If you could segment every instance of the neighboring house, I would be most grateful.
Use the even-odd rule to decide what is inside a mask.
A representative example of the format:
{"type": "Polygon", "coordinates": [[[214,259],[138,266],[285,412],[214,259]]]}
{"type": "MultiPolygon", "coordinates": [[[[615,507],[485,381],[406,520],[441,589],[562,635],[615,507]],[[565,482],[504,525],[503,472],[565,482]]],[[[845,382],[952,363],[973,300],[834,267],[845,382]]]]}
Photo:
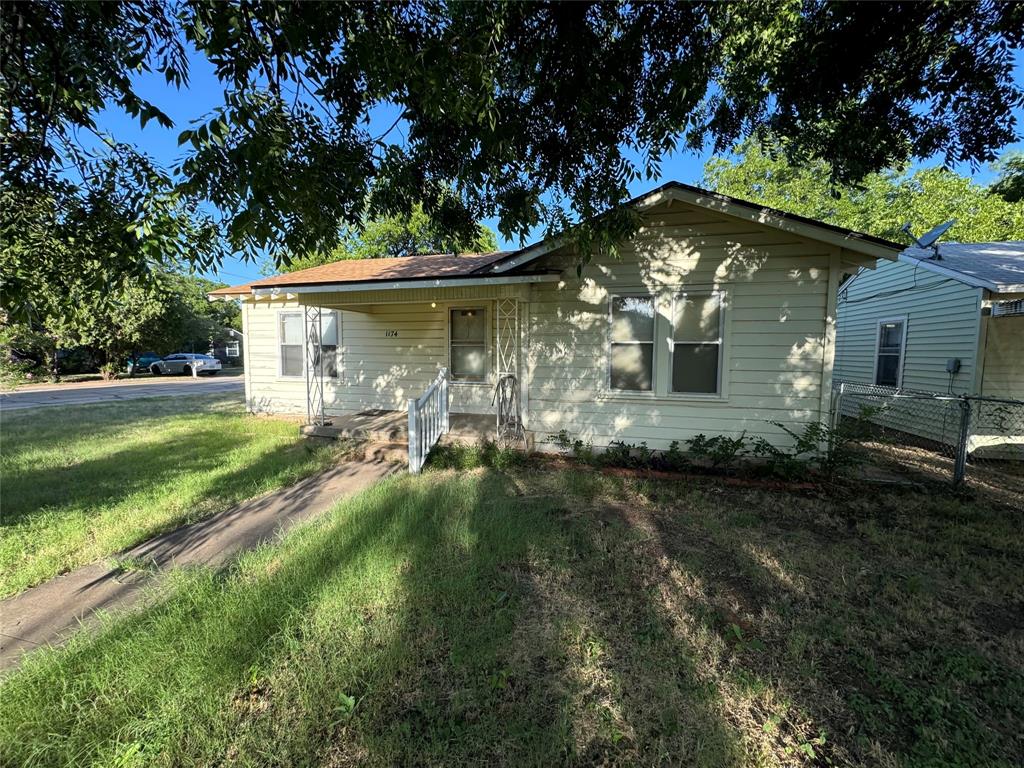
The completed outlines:
{"type": "MultiPolygon", "coordinates": [[[[839,290],[835,380],[890,388],[1024,400],[1024,241],[995,243],[940,243],[937,254],[933,249],[907,248],[895,262],[879,261],[876,269],[863,271],[848,280],[839,290]]],[[[948,443],[957,426],[945,415],[930,425],[904,425],[906,431],[948,443]]],[[[986,441],[977,438],[972,447],[978,447],[986,441]]],[[[1024,422],[1014,428],[1024,431],[1024,422]]]]}
{"type": "Polygon", "coordinates": [[[830,407],[836,300],[841,277],[896,257],[901,245],[677,183],[669,183],[632,201],[644,225],[612,258],[596,259],[577,271],[578,260],[568,245],[553,238],[516,251],[464,256],[440,255],[338,262],[215,291],[210,296],[242,300],[246,399],[251,411],[325,414],[328,419],[361,412],[407,412],[410,398],[420,398],[442,367],[449,370],[448,392],[452,414],[495,414],[494,391],[499,375],[512,374],[517,379],[522,428],[537,444],[558,431],[601,447],[618,440],[663,449],[697,435],[763,435],[780,444],[789,439],[772,421],[795,428],[827,418],[830,407]]]}
{"type": "Polygon", "coordinates": [[[244,344],[244,338],[243,333],[231,328],[223,328],[221,334],[211,340],[210,347],[208,354],[218,359],[226,367],[242,367],[244,358],[243,350],[244,344]]]}

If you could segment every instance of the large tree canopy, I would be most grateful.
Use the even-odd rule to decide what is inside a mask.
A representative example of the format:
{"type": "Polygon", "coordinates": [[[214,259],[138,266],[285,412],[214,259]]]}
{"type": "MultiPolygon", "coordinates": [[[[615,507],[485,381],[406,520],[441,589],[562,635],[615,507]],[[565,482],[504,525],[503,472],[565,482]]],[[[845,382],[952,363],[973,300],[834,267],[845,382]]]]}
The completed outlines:
{"type": "MultiPolygon", "coordinates": [[[[538,3],[493,2],[323,3],[192,0],[80,3],[49,1],[0,4],[0,61],[3,73],[3,186],[34,205],[54,198],[53,187],[70,180],[82,196],[98,183],[83,166],[86,150],[109,152],[95,137],[98,110],[110,106],[170,126],[169,117],[137,93],[135,74],[157,72],[172,86],[187,87],[189,49],[211,61],[224,88],[223,104],[194,125],[177,127],[186,155],[179,168],[162,170],[140,159],[128,205],[137,238],[150,240],[154,215],[173,223],[177,212],[215,211],[228,249],[252,255],[325,252],[336,246],[341,226],[358,227],[368,217],[407,215],[418,201],[444,231],[470,239],[479,220],[495,216],[504,236],[522,236],[533,228],[566,229],[625,199],[630,182],[657,175],[664,154],[677,148],[730,147],[740,137],[770,129],[791,161],[824,156],[835,179],[848,182],[911,158],[943,154],[948,161],[986,162],[1017,135],[1012,111],[1024,98],[1012,74],[1013,50],[1024,42],[1024,4],[995,2],[865,4],[808,0],[788,2],[538,3]],[[391,108],[396,119],[391,129],[370,130],[370,117],[391,108]]],[[[608,216],[573,230],[584,247],[599,246],[634,224],[629,216],[608,216]]],[[[182,249],[205,264],[219,257],[213,241],[182,249]]],[[[160,248],[180,241],[164,230],[160,248]]],[[[144,248],[130,252],[143,261],[153,252],[144,248]]]]}
{"type": "Polygon", "coordinates": [[[705,166],[705,185],[716,191],[899,242],[911,243],[901,229],[907,222],[915,234],[920,235],[939,224],[952,219],[957,222],[943,239],[967,242],[1024,240],[1024,206],[1013,196],[1020,178],[1017,161],[1000,163],[1001,174],[992,186],[982,186],[963,176],[942,167],[922,169],[912,172],[890,170],[869,174],[856,186],[834,185],[830,164],[820,160],[795,165],[752,140],[739,146],[732,156],[712,158],[705,166]]]}

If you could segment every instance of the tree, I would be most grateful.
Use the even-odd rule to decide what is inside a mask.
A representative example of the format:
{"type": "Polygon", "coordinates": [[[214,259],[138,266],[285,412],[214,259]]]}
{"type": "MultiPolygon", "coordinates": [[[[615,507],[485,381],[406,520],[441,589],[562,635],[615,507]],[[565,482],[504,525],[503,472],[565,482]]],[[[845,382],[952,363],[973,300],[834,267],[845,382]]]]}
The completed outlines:
{"type": "Polygon", "coordinates": [[[996,168],[999,173],[998,177],[991,187],[992,191],[1008,202],[1017,203],[1024,201],[1024,152],[1017,151],[1005,154],[997,164],[996,168]]]}
{"type": "Polygon", "coordinates": [[[910,242],[900,228],[909,221],[912,231],[919,235],[951,218],[957,220],[946,239],[970,242],[1024,239],[1024,207],[1001,196],[995,186],[987,187],[942,167],[915,171],[891,170],[870,174],[858,186],[834,185],[832,170],[827,162],[818,160],[799,166],[791,164],[780,154],[774,154],[770,143],[763,147],[758,142],[748,141],[737,148],[732,157],[714,157],[705,165],[705,185],[719,192],[900,242],[910,242]]]}
{"type": "MultiPolygon", "coordinates": [[[[251,255],[328,252],[338,243],[340,225],[358,229],[367,218],[409,214],[417,201],[444,232],[472,239],[478,221],[497,216],[502,235],[521,238],[538,226],[570,232],[585,253],[632,231],[637,222],[621,208],[606,217],[593,216],[624,201],[630,182],[657,176],[665,153],[710,145],[722,152],[743,137],[770,130],[791,162],[825,156],[836,181],[851,182],[896,163],[940,153],[949,161],[987,162],[1017,135],[1013,112],[1024,100],[1013,74],[1013,51],[1024,43],[1024,4],[982,0],[973,2],[873,4],[829,2],[463,3],[428,0],[386,4],[155,0],[91,4],[39,0],[0,4],[0,64],[3,70],[3,185],[21,199],[48,198],[70,172],[78,194],[85,195],[97,182],[76,170],[86,151],[109,151],[97,134],[95,115],[108,106],[167,127],[172,122],[159,107],[140,96],[133,74],[154,71],[176,87],[187,86],[189,48],[212,63],[224,88],[223,104],[179,133],[187,156],[177,169],[160,169],[135,149],[133,227],[146,243],[159,232],[149,226],[152,212],[183,204],[196,220],[206,205],[217,212],[226,240],[222,247],[251,255]],[[370,116],[387,107],[396,117],[389,129],[369,131],[370,116]]],[[[224,249],[182,247],[184,253],[206,265],[224,249]]],[[[111,251],[119,269],[139,266],[111,251]]]]}
{"type": "MultiPolygon", "coordinates": [[[[416,205],[408,216],[396,215],[383,217],[368,221],[359,230],[348,228],[343,231],[339,245],[329,253],[292,258],[288,263],[282,266],[282,271],[294,271],[346,259],[396,257],[420,254],[443,253],[482,253],[497,250],[497,242],[493,230],[478,224],[475,236],[468,239],[451,235],[444,231],[426,214],[421,205],[416,205]]],[[[271,272],[275,266],[271,263],[265,271],[271,272]]]]}

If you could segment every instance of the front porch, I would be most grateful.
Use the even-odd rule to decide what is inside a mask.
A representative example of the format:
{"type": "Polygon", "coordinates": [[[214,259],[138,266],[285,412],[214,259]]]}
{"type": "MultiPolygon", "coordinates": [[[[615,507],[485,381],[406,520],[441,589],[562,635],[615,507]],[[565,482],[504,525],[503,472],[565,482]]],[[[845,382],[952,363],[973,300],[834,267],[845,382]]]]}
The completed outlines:
{"type": "MultiPolygon", "coordinates": [[[[408,412],[393,410],[367,410],[357,413],[329,417],[329,423],[322,425],[307,424],[301,428],[303,435],[337,439],[348,439],[375,442],[408,445],[408,431],[409,419],[408,412]]],[[[440,442],[452,441],[478,443],[486,439],[494,440],[496,436],[496,419],[495,415],[453,413],[449,415],[450,424],[448,432],[440,438],[440,442]]]]}

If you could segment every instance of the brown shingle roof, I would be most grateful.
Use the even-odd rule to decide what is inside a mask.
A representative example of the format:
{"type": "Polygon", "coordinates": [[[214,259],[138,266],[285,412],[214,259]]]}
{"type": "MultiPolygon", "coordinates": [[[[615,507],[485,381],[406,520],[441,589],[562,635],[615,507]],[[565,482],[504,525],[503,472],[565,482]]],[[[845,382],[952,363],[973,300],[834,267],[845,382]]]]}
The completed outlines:
{"type": "Polygon", "coordinates": [[[483,254],[466,254],[455,256],[448,254],[436,254],[389,258],[377,258],[339,261],[299,271],[277,275],[245,284],[218,289],[210,292],[211,296],[247,295],[253,288],[290,287],[324,284],[373,282],[380,281],[465,277],[505,256],[508,252],[500,251],[483,254]]]}

